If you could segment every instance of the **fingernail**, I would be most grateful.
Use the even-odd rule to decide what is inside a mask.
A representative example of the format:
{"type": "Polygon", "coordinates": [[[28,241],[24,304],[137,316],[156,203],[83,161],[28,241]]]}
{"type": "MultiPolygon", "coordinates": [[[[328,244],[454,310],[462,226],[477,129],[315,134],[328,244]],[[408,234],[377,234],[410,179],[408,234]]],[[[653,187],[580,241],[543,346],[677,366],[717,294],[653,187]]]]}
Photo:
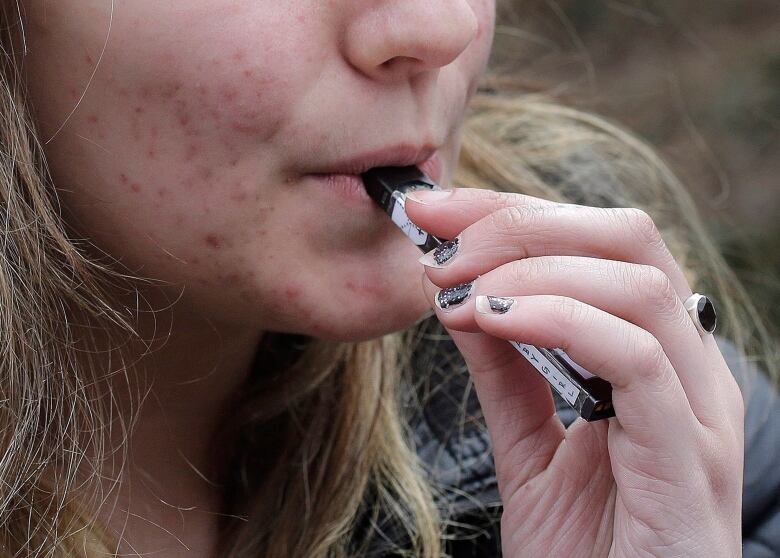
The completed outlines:
{"type": "Polygon", "coordinates": [[[444,264],[453,258],[457,252],[460,244],[460,235],[457,237],[443,243],[419,258],[418,261],[428,267],[440,268],[445,267],[444,264]]]}
{"type": "Polygon", "coordinates": [[[515,300],[509,297],[500,297],[488,295],[480,295],[476,297],[475,305],[478,312],[485,314],[503,314],[509,311],[515,300]]]}
{"type": "Polygon", "coordinates": [[[453,287],[442,289],[436,295],[435,299],[438,307],[445,312],[451,311],[455,307],[462,305],[468,298],[471,293],[473,285],[473,282],[459,284],[453,287]]]}
{"type": "Polygon", "coordinates": [[[432,205],[432,204],[443,200],[452,195],[453,191],[452,189],[442,189],[436,190],[420,189],[406,193],[406,200],[410,199],[418,203],[425,205],[432,205]]]}

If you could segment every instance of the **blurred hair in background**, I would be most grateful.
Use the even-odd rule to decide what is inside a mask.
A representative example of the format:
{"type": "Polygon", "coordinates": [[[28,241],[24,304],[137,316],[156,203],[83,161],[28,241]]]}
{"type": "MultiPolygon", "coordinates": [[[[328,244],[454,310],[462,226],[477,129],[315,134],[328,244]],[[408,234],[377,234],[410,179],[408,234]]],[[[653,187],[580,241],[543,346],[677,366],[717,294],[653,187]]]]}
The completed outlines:
{"type": "Polygon", "coordinates": [[[780,1],[774,0],[499,0],[499,9],[512,26],[498,26],[494,60],[506,73],[524,76],[525,88],[554,94],[565,103],[593,111],[624,124],[655,145],[691,191],[717,243],[775,329],[780,333],[780,1]]]}

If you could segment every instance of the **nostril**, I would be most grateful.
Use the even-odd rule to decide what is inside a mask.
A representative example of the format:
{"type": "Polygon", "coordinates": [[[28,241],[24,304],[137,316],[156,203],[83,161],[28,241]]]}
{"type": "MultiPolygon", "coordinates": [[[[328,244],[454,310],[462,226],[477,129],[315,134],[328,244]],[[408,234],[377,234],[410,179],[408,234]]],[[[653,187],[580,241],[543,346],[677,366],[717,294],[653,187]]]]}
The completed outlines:
{"type": "Polygon", "coordinates": [[[401,56],[396,56],[387,60],[380,64],[380,68],[385,70],[389,70],[393,69],[402,64],[409,65],[418,65],[422,63],[422,60],[413,57],[401,56]]]}

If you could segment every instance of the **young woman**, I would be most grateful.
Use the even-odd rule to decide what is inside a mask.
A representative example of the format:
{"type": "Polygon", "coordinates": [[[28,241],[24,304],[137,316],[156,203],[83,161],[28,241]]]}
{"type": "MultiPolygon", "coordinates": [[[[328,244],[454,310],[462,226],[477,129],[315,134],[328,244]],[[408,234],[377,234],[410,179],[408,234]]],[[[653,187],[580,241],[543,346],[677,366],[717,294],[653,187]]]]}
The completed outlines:
{"type": "Polygon", "coordinates": [[[714,335],[699,332],[683,304],[698,289],[716,301],[723,335],[739,349],[764,333],[743,327],[753,308],[705,235],[688,196],[651,151],[612,125],[540,100],[491,88],[486,72],[497,10],[492,0],[276,1],[31,0],[3,3],[2,238],[0,268],[2,431],[0,523],[3,556],[237,556],[294,557],[391,555],[438,556],[443,552],[515,556],[738,556],[742,547],[743,403],[736,360],[727,363],[714,335]],[[364,193],[357,174],[372,167],[417,164],[450,192],[408,199],[407,210],[415,224],[442,238],[459,238],[458,250],[446,264],[424,259],[364,193]],[[612,383],[616,418],[589,423],[559,415],[549,385],[506,340],[560,348],[612,383]],[[442,307],[440,291],[465,284],[459,303],[442,307]],[[485,294],[507,298],[509,312],[493,313],[485,294]],[[500,542],[488,530],[501,502],[500,542]]]}

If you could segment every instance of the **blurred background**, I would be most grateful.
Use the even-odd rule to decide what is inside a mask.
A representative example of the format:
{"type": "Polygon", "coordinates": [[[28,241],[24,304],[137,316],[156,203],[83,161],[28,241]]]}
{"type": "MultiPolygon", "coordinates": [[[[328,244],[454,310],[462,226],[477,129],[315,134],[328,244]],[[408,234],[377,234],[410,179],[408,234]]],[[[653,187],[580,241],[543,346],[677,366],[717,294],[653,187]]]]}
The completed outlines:
{"type": "Polygon", "coordinates": [[[687,184],[719,246],[770,321],[777,338],[780,331],[780,0],[500,0],[501,20],[511,25],[497,26],[496,35],[509,48],[511,63],[519,65],[530,87],[550,89],[570,104],[593,111],[623,124],[657,147],[666,161],[687,184]]]}

